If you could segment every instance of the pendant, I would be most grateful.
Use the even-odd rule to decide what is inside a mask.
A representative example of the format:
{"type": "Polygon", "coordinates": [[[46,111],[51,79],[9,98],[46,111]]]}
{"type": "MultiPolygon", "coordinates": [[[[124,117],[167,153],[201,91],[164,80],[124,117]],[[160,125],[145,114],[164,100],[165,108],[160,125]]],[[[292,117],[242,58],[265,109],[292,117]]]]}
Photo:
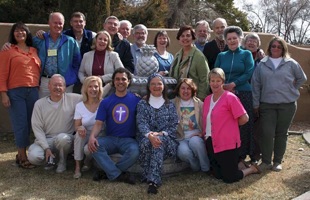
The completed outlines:
{"type": "Polygon", "coordinates": [[[99,68],[100,69],[103,67],[100,65],[99,68]]]}

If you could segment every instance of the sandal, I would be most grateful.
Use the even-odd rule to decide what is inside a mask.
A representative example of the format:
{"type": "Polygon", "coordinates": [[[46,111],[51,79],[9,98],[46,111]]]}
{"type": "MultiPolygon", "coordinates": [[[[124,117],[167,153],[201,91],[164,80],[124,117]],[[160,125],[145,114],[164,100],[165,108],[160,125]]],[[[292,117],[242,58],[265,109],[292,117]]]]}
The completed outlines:
{"type": "Polygon", "coordinates": [[[17,165],[18,167],[20,162],[19,159],[18,154],[16,154],[16,158],[15,162],[17,165]]]}
{"type": "Polygon", "coordinates": [[[36,167],[36,166],[32,164],[27,160],[24,160],[19,162],[19,167],[23,168],[24,169],[32,169],[36,167]]]}
{"type": "Polygon", "coordinates": [[[16,161],[15,159],[16,165],[17,165],[22,168],[27,169],[32,169],[36,167],[36,166],[31,164],[28,160],[20,160],[18,156],[18,153],[16,156],[16,161]]]}
{"type": "Polygon", "coordinates": [[[253,173],[255,174],[261,174],[262,172],[260,168],[257,164],[252,164],[254,165],[250,165],[253,166],[256,170],[257,171],[253,173]]]}
{"type": "Polygon", "coordinates": [[[149,194],[157,194],[158,190],[156,189],[158,188],[156,184],[154,182],[150,182],[149,185],[147,192],[149,194]]]}
{"type": "Polygon", "coordinates": [[[246,166],[244,167],[248,168],[252,165],[250,164],[244,160],[243,159],[239,162],[241,162],[246,166]]]}

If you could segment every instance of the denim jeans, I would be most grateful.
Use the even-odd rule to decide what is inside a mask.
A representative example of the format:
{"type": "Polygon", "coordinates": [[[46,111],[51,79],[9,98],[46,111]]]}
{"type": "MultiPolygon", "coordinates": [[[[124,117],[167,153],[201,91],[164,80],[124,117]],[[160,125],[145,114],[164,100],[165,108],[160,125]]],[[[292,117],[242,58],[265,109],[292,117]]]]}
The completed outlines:
{"type": "Polygon", "coordinates": [[[16,146],[19,148],[23,148],[27,147],[30,143],[29,142],[29,138],[31,127],[31,117],[33,109],[35,103],[38,99],[38,88],[36,87],[18,87],[20,88],[9,89],[7,93],[10,100],[11,105],[9,108],[9,112],[12,125],[14,133],[16,146]]]}
{"type": "Polygon", "coordinates": [[[210,167],[210,164],[209,159],[207,153],[205,144],[202,138],[197,136],[193,136],[193,137],[185,139],[181,141],[179,141],[179,144],[177,152],[178,157],[183,161],[189,163],[193,171],[200,171],[198,170],[205,171],[209,171],[210,167]]]}
{"type": "Polygon", "coordinates": [[[132,138],[126,138],[110,136],[101,137],[97,138],[99,145],[97,151],[92,154],[97,163],[102,170],[104,170],[110,180],[116,179],[121,173],[125,171],[129,168],[137,161],[139,154],[139,148],[138,144],[136,140],[132,138]],[[118,153],[122,154],[122,158],[116,163],[111,159],[109,155],[113,154],[118,153]]]}

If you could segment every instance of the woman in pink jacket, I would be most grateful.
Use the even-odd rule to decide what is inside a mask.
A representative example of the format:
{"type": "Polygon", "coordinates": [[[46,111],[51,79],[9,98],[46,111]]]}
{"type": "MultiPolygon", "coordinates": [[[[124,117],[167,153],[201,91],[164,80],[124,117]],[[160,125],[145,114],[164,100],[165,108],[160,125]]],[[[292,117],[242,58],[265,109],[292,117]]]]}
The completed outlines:
{"type": "Polygon", "coordinates": [[[232,183],[240,180],[247,175],[255,173],[261,173],[257,165],[252,165],[247,168],[243,163],[239,163],[239,148],[241,144],[239,126],[248,122],[249,118],[239,99],[232,93],[223,89],[223,86],[225,82],[225,74],[223,70],[219,68],[214,68],[209,74],[209,82],[212,92],[205,100],[203,106],[203,132],[206,142],[207,150],[212,170],[215,177],[222,180],[227,183],[232,183]]]}

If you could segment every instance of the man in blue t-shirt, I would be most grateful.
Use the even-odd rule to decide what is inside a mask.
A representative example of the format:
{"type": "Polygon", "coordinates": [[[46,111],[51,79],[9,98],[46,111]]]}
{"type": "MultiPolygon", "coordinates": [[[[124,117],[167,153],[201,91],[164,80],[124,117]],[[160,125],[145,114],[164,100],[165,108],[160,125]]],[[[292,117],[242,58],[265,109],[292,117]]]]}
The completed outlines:
{"type": "Polygon", "coordinates": [[[139,149],[138,144],[135,138],[136,132],[136,107],[140,99],[139,97],[127,91],[127,89],[131,82],[132,77],[130,72],[124,68],[117,68],[113,74],[112,79],[112,84],[115,88],[115,93],[106,98],[101,102],[97,112],[96,121],[91,133],[88,144],[89,149],[100,168],[105,172],[109,180],[115,180],[131,184],[135,184],[135,181],[131,175],[126,171],[137,161],[139,154],[139,149]],[[118,153],[122,154],[122,158],[116,163],[108,155],[118,153]],[[96,138],[105,122],[106,128],[106,136],[102,137],[96,138]]]}

